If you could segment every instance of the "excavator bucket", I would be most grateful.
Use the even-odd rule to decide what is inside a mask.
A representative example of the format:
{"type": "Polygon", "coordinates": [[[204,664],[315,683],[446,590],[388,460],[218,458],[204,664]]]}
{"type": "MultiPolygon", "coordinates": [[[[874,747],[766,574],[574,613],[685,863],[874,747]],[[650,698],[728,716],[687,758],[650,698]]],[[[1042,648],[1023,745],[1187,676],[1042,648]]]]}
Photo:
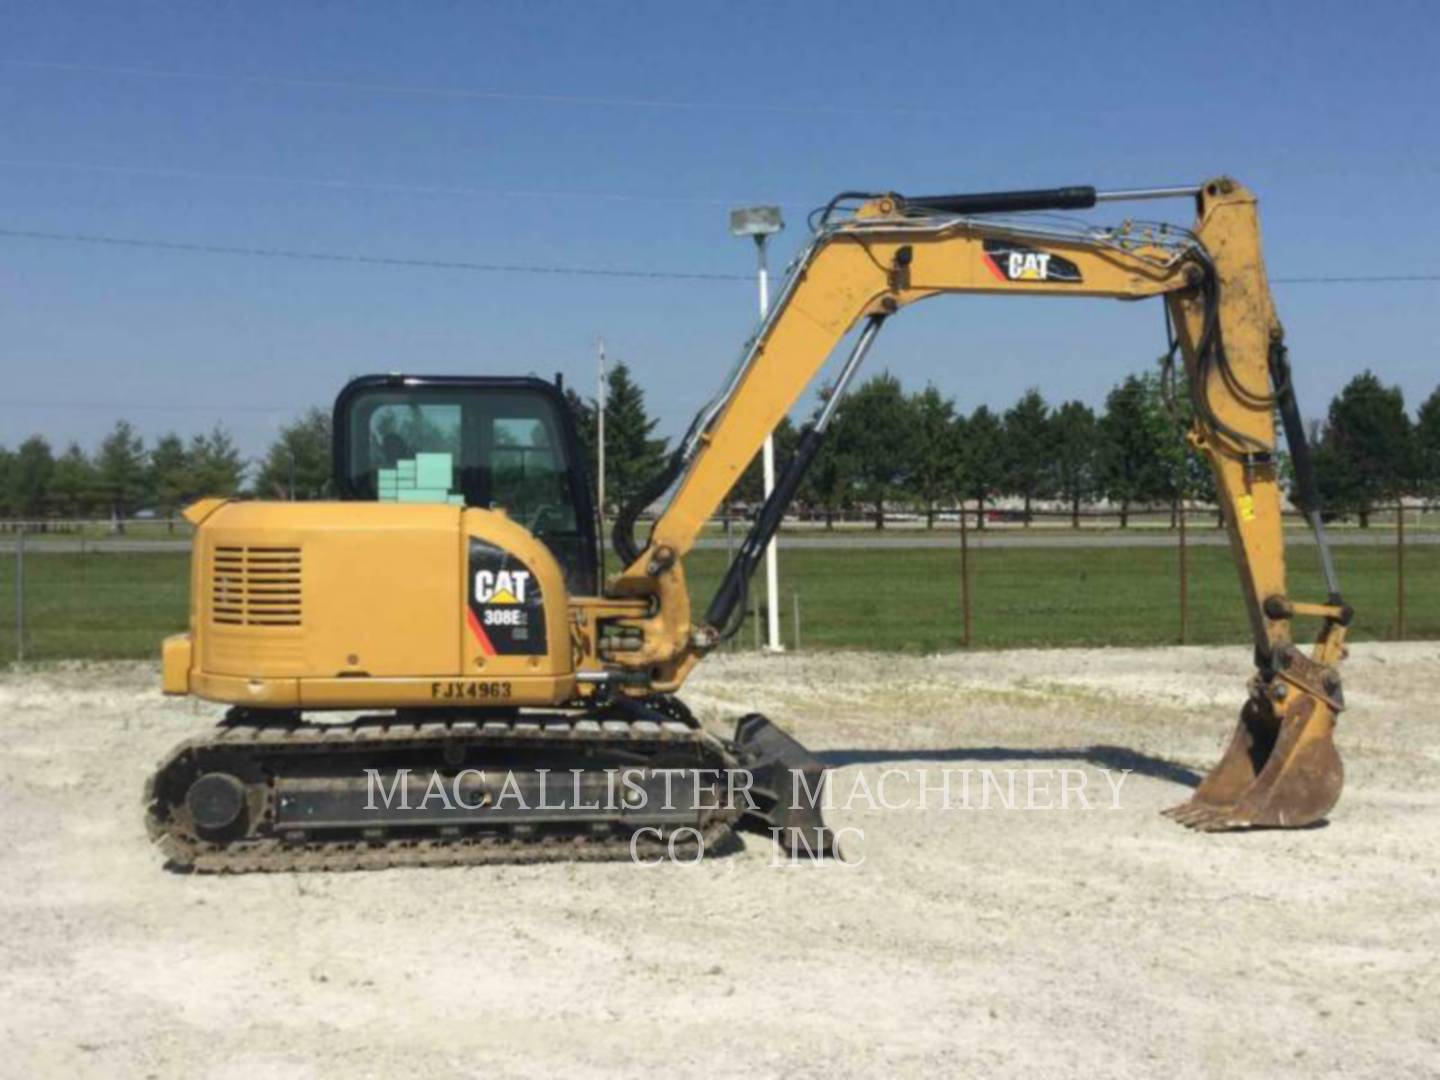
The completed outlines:
{"type": "Polygon", "coordinates": [[[1307,693],[1297,693],[1291,706],[1282,710],[1265,699],[1252,699],[1245,705],[1224,756],[1203,780],[1189,801],[1163,812],[1178,822],[1200,831],[1220,831],[1262,827],[1299,828],[1321,821],[1337,801],[1343,785],[1343,767],[1333,741],[1336,713],[1331,704],[1307,693]]]}

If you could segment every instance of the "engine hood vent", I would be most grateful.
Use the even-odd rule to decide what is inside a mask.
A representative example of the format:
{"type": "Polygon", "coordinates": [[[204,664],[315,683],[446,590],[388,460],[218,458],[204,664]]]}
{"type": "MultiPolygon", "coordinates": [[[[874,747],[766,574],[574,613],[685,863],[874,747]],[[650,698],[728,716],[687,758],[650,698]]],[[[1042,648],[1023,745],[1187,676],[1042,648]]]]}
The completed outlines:
{"type": "Polygon", "coordinates": [[[302,560],[300,547],[262,546],[217,546],[213,552],[211,572],[211,617],[213,623],[226,626],[274,627],[299,627],[302,620],[302,560]]]}

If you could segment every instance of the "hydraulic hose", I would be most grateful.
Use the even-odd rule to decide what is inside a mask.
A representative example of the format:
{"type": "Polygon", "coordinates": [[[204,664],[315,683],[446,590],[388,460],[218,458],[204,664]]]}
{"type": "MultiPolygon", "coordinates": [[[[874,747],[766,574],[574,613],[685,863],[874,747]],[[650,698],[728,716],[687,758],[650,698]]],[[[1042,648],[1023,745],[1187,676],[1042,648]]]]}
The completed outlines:
{"type": "Polygon", "coordinates": [[[634,535],[635,526],[641,513],[664,494],[679,476],[685,465],[683,447],[674,452],[663,469],[649,480],[632,499],[620,508],[612,533],[612,543],[623,565],[628,566],[638,558],[643,548],[637,545],[634,535]]]}

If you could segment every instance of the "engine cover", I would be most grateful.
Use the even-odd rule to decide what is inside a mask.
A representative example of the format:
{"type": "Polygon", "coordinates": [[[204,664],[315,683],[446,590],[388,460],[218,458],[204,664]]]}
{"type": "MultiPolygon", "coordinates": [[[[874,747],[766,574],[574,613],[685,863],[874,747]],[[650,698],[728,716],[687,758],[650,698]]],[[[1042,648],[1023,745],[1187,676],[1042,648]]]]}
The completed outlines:
{"type": "Polygon", "coordinates": [[[165,690],[228,703],[270,708],[336,708],[560,704],[576,696],[563,571],[544,544],[502,512],[436,504],[245,502],[205,500],[186,511],[196,528],[192,553],[189,633],[165,642],[165,690]]]}

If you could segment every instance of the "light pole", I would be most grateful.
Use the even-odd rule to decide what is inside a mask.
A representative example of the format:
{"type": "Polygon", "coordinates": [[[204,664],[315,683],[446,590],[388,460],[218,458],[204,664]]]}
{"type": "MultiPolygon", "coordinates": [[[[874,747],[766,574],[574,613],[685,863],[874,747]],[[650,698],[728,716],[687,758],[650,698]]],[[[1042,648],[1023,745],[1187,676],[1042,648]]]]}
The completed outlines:
{"type": "MultiPolygon", "coordinates": [[[[768,285],[767,242],[770,236],[781,231],[784,225],[780,209],[774,206],[756,206],[731,210],[730,229],[732,236],[753,238],[757,252],[760,318],[763,323],[768,313],[769,304],[768,285]]],[[[780,652],[784,649],[780,639],[777,544],[773,536],[766,548],[767,651],[780,652]]],[[[766,435],[762,453],[764,495],[768,500],[774,488],[775,478],[774,444],[773,435],[766,435]]]]}

